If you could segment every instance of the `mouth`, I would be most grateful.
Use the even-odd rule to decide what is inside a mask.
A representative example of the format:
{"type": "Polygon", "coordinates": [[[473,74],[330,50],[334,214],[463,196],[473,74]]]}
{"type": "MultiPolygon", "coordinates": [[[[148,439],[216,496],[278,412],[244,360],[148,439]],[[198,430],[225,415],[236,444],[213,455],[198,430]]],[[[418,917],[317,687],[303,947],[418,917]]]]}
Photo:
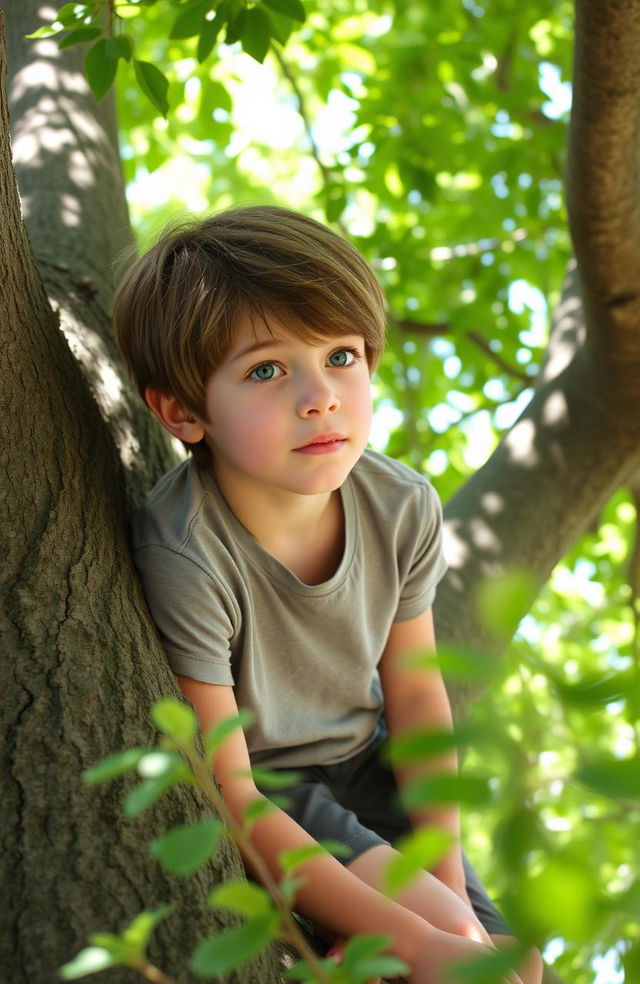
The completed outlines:
{"type": "Polygon", "coordinates": [[[329,452],[338,450],[343,446],[346,441],[345,435],[335,432],[319,435],[312,438],[303,445],[295,449],[296,452],[316,453],[329,452]]]}

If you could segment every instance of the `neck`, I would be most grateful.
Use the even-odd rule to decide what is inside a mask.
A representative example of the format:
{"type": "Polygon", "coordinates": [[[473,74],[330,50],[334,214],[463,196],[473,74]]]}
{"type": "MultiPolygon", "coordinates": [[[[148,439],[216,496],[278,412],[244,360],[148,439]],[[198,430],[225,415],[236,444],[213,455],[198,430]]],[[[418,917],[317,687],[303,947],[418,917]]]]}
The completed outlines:
{"type": "Polygon", "coordinates": [[[337,490],[313,495],[304,495],[273,489],[256,488],[250,483],[244,483],[240,490],[235,483],[226,481],[225,475],[216,473],[214,468],[214,476],[219,487],[234,515],[265,549],[303,581],[310,584],[321,583],[331,576],[339,564],[344,544],[344,520],[340,495],[337,490]]]}
{"type": "Polygon", "coordinates": [[[317,527],[325,515],[334,495],[331,491],[310,495],[303,495],[281,489],[269,488],[245,480],[240,486],[233,478],[213,466],[213,475],[225,499],[236,517],[255,538],[268,549],[267,541],[272,540],[275,533],[286,530],[289,535],[299,536],[317,527]]]}

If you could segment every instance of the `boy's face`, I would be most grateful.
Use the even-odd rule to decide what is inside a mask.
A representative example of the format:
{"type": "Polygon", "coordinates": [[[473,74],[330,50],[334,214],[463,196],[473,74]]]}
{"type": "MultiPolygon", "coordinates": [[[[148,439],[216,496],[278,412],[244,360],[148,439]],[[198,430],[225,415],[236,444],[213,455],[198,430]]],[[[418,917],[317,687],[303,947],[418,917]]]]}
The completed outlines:
{"type": "Polygon", "coordinates": [[[343,483],[366,446],[371,422],[370,379],[363,338],[356,335],[331,337],[309,344],[271,322],[272,331],[261,325],[256,327],[247,319],[239,323],[234,342],[223,363],[212,374],[206,388],[207,421],[200,421],[213,457],[215,475],[226,489],[231,481],[239,490],[243,482],[263,489],[280,490],[307,495],[333,491],[343,483]]]}

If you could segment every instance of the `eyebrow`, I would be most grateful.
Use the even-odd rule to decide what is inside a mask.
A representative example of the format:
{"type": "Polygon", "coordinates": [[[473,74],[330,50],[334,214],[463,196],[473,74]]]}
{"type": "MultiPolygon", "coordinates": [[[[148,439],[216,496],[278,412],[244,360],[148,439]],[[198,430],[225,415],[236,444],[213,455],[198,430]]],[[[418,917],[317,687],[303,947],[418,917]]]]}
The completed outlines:
{"type": "Polygon", "coordinates": [[[260,340],[244,347],[231,358],[230,362],[235,362],[252,353],[266,348],[270,348],[280,346],[284,344],[284,342],[276,340],[274,337],[267,340],[260,340]]]}

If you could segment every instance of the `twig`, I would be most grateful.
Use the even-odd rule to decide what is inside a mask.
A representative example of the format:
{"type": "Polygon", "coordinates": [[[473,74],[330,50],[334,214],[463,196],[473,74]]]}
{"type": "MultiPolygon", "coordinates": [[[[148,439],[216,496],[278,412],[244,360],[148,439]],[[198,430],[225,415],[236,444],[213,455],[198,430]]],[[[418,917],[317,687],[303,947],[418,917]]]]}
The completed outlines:
{"type": "Polygon", "coordinates": [[[523,381],[529,386],[533,385],[532,377],[525,372],[514,367],[507,360],[491,349],[489,343],[480,334],[473,330],[469,330],[465,333],[467,338],[471,341],[487,355],[496,365],[513,378],[523,381]]]}
{"type": "Polygon", "coordinates": [[[244,828],[235,818],[229,809],[211,776],[203,759],[192,747],[184,751],[201,787],[221,816],[236,843],[240,847],[280,912],[284,926],[283,938],[294,946],[312,968],[320,984],[330,984],[330,980],[321,965],[317,956],[306,940],[293,916],[288,902],[259,852],[255,848],[244,828]]]}
{"type": "Polygon", "coordinates": [[[135,966],[135,970],[153,984],[177,984],[176,980],[163,973],[156,965],[146,962],[135,966]]]}
{"type": "MultiPolygon", "coordinates": [[[[285,60],[282,53],[276,45],[272,43],[271,50],[283,75],[287,80],[292,89],[297,102],[297,110],[302,120],[305,132],[311,148],[311,154],[321,173],[325,186],[330,187],[334,182],[333,175],[322,159],[319,147],[314,137],[309,114],[307,110],[305,98],[296,78],[290,67],[285,60]]],[[[339,218],[336,223],[345,237],[348,237],[348,231],[339,218]]]]}

